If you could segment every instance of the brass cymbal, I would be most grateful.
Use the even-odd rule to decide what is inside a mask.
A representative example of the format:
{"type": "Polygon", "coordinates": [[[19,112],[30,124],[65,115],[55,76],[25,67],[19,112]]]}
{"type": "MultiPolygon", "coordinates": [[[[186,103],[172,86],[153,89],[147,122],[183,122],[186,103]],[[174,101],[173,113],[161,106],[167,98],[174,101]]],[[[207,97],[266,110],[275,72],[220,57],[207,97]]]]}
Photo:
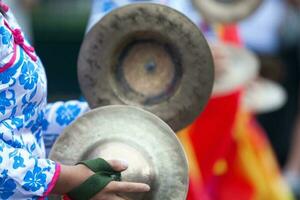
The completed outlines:
{"type": "Polygon", "coordinates": [[[109,105],[132,105],[140,107],[153,113],[161,118],[170,125],[173,130],[177,131],[189,125],[200,113],[210,97],[213,83],[213,63],[211,53],[207,43],[201,32],[188,18],[171,8],[159,4],[139,3],[125,6],[114,10],[102,18],[87,34],[81,48],[78,61],[78,76],[81,89],[91,108],[109,105]]]}
{"type": "Polygon", "coordinates": [[[260,63],[258,57],[252,52],[243,47],[240,47],[232,44],[219,42],[215,43],[210,44],[214,57],[216,71],[215,80],[213,91],[213,95],[222,95],[230,93],[235,90],[245,86],[252,81],[258,76],[260,67],[260,63]]]}
{"type": "Polygon", "coordinates": [[[199,10],[201,14],[208,22],[227,23],[231,23],[239,21],[245,18],[251,14],[261,5],[262,1],[263,0],[193,0],[194,4],[199,10]]]}
{"type": "Polygon", "coordinates": [[[188,188],[188,167],[186,157],[182,147],[175,134],[167,124],[153,114],[136,107],[128,106],[108,106],[93,110],[79,118],[77,121],[67,128],[54,145],[50,154],[50,158],[63,164],[73,165],[80,161],[88,159],[92,159],[100,157],[109,160],[115,159],[128,161],[129,167],[122,175],[122,181],[140,182],[149,184],[152,189],[149,193],[128,195],[122,194],[126,199],[133,200],[185,200],[188,188]]]}

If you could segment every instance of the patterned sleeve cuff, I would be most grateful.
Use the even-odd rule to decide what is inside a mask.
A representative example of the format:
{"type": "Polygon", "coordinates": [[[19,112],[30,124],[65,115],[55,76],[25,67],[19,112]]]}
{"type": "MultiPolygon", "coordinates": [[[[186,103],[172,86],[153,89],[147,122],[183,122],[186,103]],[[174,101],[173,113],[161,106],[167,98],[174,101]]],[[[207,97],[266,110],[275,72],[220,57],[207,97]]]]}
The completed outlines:
{"type": "Polygon", "coordinates": [[[52,191],[54,188],[59,178],[61,170],[61,165],[58,163],[56,163],[55,172],[52,179],[47,188],[47,189],[44,194],[43,197],[39,198],[39,200],[45,200],[47,196],[49,196],[52,191]]]}
{"type": "Polygon", "coordinates": [[[64,130],[67,127],[83,114],[90,110],[89,106],[88,106],[87,102],[78,101],[72,100],[73,101],[62,102],[58,102],[50,104],[48,104],[45,113],[45,130],[43,130],[44,136],[43,134],[46,150],[47,155],[49,155],[50,150],[51,150],[54,143],[58,137],[64,130]]]}

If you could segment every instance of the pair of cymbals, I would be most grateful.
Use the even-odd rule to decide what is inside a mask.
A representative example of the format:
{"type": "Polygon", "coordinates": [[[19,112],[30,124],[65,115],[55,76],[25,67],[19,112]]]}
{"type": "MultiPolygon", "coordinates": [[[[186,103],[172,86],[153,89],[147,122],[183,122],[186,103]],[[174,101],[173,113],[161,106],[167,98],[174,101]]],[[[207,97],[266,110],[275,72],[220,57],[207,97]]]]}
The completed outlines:
{"type": "Polygon", "coordinates": [[[233,23],[241,20],[247,17],[253,13],[261,4],[264,1],[260,0],[193,0],[195,7],[199,9],[200,13],[208,22],[227,23],[233,23]]]}
{"type": "Polygon", "coordinates": [[[87,34],[80,52],[78,64],[78,73],[81,89],[89,104],[93,110],[80,118],[68,128],[64,132],[55,144],[50,154],[51,159],[67,164],[74,164],[79,161],[99,157],[107,159],[115,159],[128,160],[129,168],[122,176],[124,181],[142,182],[150,185],[152,189],[150,193],[145,194],[119,195],[132,200],[186,200],[188,184],[188,172],[187,161],[183,149],[171,128],[177,131],[187,126],[199,115],[209,98],[212,90],[214,74],[212,56],[207,43],[199,29],[188,19],[183,15],[168,7],[156,4],[143,3],[130,5],[114,10],[99,21],[87,34]],[[154,115],[140,109],[140,108],[150,111],[154,115]],[[117,105],[119,106],[102,107],[108,105],[117,105]]]}

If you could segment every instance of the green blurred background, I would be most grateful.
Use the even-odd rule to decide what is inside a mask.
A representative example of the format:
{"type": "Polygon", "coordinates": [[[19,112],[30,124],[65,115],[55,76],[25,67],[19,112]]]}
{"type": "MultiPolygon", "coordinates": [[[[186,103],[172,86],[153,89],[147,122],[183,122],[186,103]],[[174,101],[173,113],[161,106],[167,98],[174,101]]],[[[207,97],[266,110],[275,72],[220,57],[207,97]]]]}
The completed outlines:
{"type": "Polygon", "coordinates": [[[79,98],[80,94],[77,78],[77,60],[78,54],[84,35],[90,11],[90,4],[89,0],[44,0],[35,5],[31,11],[31,16],[34,41],[34,45],[38,54],[41,58],[47,72],[49,97],[49,101],[63,100],[73,98],[79,98]]]}

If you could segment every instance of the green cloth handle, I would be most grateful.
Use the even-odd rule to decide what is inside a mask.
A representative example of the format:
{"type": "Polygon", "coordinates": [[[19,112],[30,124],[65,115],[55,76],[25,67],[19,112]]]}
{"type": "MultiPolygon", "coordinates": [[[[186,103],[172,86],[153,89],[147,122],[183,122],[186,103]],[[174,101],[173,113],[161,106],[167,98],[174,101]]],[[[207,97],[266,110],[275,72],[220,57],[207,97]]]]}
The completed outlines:
{"type": "Polygon", "coordinates": [[[111,167],[109,163],[103,159],[99,158],[98,159],[92,160],[83,161],[78,163],[77,164],[77,165],[80,164],[84,165],[94,172],[96,173],[97,172],[104,171],[111,172],[115,172],[115,170],[111,167]]]}
{"type": "Polygon", "coordinates": [[[87,180],[77,187],[71,190],[67,195],[69,197],[73,200],[89,200],[99,192],[105,188],[111,181],[121,181],[121,173],[116,171],[104,160],[100,158],[97,159],[80,162],[77,164],[82,164],[92,170],[95,174],[87,179],[87,180]]]}

